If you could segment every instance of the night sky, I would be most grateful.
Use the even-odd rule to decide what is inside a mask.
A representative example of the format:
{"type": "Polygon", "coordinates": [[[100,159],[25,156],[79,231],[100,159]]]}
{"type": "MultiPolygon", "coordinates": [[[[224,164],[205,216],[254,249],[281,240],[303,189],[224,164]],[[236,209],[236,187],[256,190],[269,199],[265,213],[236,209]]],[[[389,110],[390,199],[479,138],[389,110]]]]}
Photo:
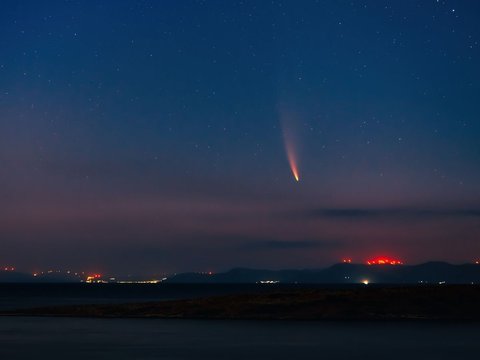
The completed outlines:
{"type": "Polygon", "coordinates": [[[238,266],[262,268],[319,268],[349,257],[359,263],[375,255],[395,256],[411,264],[437,259],[458,263],[474,261],[480,253],[480,2],[440,0],[370,1],[21,1],[1,1],[0,12],[0,264],[28,270],[55,268],[144,274],[177,271],[219,271],[238,266]],[[298,169],[299,181],[295,180],[291,167],[298,169]]]}

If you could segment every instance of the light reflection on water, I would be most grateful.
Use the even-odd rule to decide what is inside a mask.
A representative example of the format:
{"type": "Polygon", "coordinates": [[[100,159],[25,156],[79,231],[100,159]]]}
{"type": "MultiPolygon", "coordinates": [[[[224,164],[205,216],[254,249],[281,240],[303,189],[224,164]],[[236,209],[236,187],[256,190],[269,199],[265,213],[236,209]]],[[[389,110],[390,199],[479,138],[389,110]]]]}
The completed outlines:
{"type": "Polygon", "coordinates": [[[377,358],[400,359],[453,359],[476,358],[480,350],[480,324],[428,323],[305,322],[247,321],[215,321],[119,319],[38,318],[20,317],[2,317],[0,321],[0,359],[7,359],[152,359],[362,359],[377,358]]]}

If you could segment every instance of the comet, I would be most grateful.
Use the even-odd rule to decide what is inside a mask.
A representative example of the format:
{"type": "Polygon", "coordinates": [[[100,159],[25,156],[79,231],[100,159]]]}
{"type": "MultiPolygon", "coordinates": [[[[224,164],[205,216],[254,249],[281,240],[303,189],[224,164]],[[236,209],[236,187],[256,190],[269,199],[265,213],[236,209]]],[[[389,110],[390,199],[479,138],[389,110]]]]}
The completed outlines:
{"type": "Polygon", "coordinates": [[[294,148],[292,144],[285,140],[285,146],[287,157],[291,171],[295,180],[296,180],[298,183],[300,179],[299,175],[298,166],[297,155],[294,148]]]}
{"type": "Polygon", "coordinates": [[[292,168],[292,172],[296,181],[298,182],[299,181],[299,177],[297,172],[295,168],[292,168]]]}
{"type": "Polygon", "coordinates": [[[292,128],[293,118],[292,116],[288,116],[284,111],[281,114],[281,123],[283,135],[284,145],[287,157],[288,162],[293,176],[296,182],[300,181],[298,149],[297,144],[295,133],[292,128]]]}

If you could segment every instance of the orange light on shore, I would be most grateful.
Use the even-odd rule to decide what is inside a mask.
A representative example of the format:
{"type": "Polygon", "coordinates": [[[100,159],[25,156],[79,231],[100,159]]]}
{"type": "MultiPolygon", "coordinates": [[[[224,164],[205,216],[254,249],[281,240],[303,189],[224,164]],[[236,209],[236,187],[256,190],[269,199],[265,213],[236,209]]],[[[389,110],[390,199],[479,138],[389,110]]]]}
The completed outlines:
{"type": "Polygon", "coordinates": [[[343,261],[341,262],[346,263],[350,263],[353,261],[349,258],[345,258],[341,260],[343,261]]]}
{"type": "Polygon", "coordinates": [[[93,275],[88,275],[86,279],[86,282],[95,282],[100,280],[102,276],[101,274],[91,274],[93,275]]]}
{"type": "Polygon", "coordinates": [[[373,259],[366,261],[367,265],[403,265],[403,262],[397,259],[382,257],[380,258],[373,259]]]}

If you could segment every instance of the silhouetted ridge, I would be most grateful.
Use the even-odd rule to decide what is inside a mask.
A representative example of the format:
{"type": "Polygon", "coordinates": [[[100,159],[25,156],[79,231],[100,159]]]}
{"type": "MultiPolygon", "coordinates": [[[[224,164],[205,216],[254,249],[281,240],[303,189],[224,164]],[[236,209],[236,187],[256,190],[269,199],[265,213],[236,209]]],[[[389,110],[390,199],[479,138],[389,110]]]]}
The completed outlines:
{"type": "Polygon", "coordinates": [[[193,273],[179,274],[169,278],[166,282],[199,283],[248,283],[269,282],[292,283],[323,283],[327,284],[358,283],[366,282],[373,283],[403,284],[442,283],[456,283],[461,284],[480,283],[480,265],[471,264],[455,265],[443,262],[430,262],[418,265],[372,265],[339,263],[324,269],[280,270],[262,270],[243,268],[236,268],[226,272],[213,274],[193,273]]]}

